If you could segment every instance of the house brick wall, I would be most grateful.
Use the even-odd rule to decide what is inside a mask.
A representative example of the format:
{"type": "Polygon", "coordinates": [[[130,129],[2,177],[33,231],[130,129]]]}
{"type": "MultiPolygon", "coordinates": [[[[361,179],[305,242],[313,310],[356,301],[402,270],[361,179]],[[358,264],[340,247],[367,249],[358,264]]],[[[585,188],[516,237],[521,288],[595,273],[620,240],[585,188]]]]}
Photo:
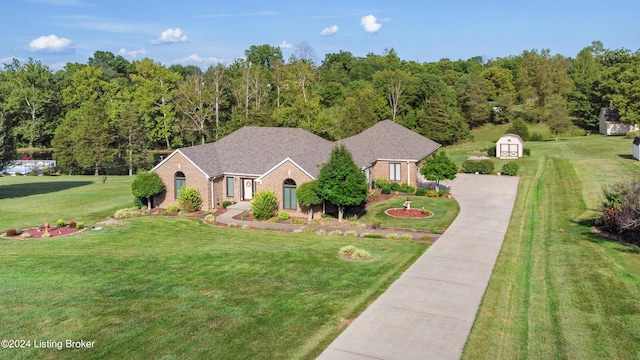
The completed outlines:
{"type": "Polygon", "coordinates": [[[417,187],[417,181],[419,173],[417,163],[413,162],[408,163],[405,161],[388,161],[378,160],[372,165],[370,169],[371,173],[371,180],[381,180],[379,179],[389,180],[389,171],[390,163],[400,163],[400,181],[393,181],[400,184],[407,183],[413,187],[417,187]],[[409,169],[409,175],[407,172],[408,167],[409,169]],[[408,174],[411,178],[407,179],[408,174]]]}
{"type": "MultiPolygon", "coordinates": [[[[267,190],[273,191],[278,199],[279,205],[279,211],[287,211],[291,216],[303,217],[308,215],[308,208],[304,207],[301,207],[298,202],[296,210],[286,209],[283,208],[284,202],[284,189],[283,184],[286,179],[291,179],[295,181],[297,188],[303,183],[313,180],[312,178],[306,174],[291,162],[287,161],[267,175],[263,177],[261,182],[256,185],[256,191],[267,190]]],[[[314,219],[322,217],[322,206],[314,207],[314,219]]]]}
{"type": "Polygon", "coordinates": [[[165,185],[165,192],[154,196],[153,203],[154,207],[166,208],[170,205],[178,205],[177,200],[175,198],[175,174],[179,171],[184,173],[187,187],[195,187],[199,192],[203,200],[202,209],[208,209],[212,208],[211,189],[211,184],[203,173],[199,170],[180,153],[175,153],[168,160],[155,170],[165,185]]]}

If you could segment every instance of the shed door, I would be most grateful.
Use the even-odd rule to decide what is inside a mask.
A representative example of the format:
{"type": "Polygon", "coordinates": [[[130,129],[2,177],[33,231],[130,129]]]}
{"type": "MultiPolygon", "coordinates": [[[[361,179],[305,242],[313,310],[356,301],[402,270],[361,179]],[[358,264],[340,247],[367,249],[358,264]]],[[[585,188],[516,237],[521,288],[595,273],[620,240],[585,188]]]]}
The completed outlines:
{"type": "Polygon", "coordinates": [[[517,144],[500,144],[500,148],[499,157],[512,157],[516,158],[518,157],[519,149],[519,145],[517,144]]]}

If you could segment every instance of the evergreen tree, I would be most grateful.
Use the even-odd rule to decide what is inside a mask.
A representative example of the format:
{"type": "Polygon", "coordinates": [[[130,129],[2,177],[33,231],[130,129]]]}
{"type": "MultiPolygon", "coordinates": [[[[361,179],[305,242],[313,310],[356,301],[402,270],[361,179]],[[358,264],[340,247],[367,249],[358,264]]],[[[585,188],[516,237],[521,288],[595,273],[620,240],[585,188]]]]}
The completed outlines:
{"type": "Polygon", "coordinates": [[[358,167],[355,163],[351,154],[344,145],[339,145],[332,150],[329,161],[323,165],[317,179],[317,191],[322,199],[329,201],[338,206],[338,221],[342,221],[345,206],[350,206],[359,205],[366,201],[368,194],[368,187],[364,173],[358,167]]]}

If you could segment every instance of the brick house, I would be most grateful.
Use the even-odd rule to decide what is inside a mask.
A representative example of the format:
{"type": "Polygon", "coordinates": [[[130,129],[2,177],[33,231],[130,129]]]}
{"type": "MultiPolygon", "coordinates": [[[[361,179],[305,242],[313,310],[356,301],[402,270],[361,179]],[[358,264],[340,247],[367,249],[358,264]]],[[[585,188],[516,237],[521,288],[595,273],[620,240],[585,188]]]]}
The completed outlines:
{"type": "MultiPolygon", "coordinates": [[[[376,179],[385,179],[400,183],[408,183],[415,187],[418,183],[419,168],[423,159],[430,155],[439,148],[439,144],[389,120],[384,120],[359,134],[334,143],[300,128],[254,127],[244,127],[213,143],[177,149],[151,170],[159,174],[167,190],[153,198],[154,206],[164,208],[175,203],[180,187],[197,187],[203,199],[203,208],[212,208],[226,201],[250,201],[258,190],[272,190],[280,201],[279,210],[304,217],[307,213],[296,201],[295,190],[300,184],[313,180],[318,176],[321,165],[327,161],[334,146],[343,143],[352,154],[355,162],[365,174],[369,184],[376,179]]],[[[314,217],[322,213],[324,207],[320,206],[314,209],[314,217]]]]}

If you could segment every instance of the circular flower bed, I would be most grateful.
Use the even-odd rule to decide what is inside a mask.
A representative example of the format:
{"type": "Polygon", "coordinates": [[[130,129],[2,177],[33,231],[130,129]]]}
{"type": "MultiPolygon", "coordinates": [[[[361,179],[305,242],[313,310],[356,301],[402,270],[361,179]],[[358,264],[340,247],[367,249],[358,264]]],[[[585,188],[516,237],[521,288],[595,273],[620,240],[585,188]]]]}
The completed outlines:
{"type": "Polygon", "coordinates": [[[410,218],[414,219],[429,218],[434,215],[432,211],[425,209],[414,209],[396,208],[386,209],[385,213],[390,216],[400,218],[410,218]]]}

